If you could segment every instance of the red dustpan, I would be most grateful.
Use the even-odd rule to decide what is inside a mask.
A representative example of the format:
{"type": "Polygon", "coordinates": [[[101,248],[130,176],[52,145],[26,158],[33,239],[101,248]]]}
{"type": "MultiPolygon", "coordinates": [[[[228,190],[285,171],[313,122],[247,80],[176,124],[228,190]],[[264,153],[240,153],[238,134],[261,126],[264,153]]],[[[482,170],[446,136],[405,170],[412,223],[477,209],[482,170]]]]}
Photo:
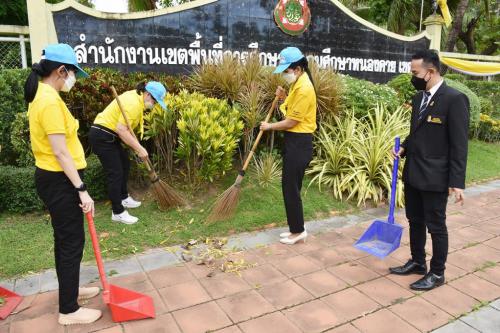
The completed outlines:
{"type": "Polygon", "coordinates": [[[7,289],[0,287],[0,297],[3,298],[3,305],[0,305],[0,319],[2,320],[6,319],[19,304],[20,304],[22,300],[22,296],[19,295],[7,289]]]}
{"type": "Polygon", "coordinates": [[[103,300],[109,307],[111,311],[113,322],[119,322],[149,318],[155,318],[155,311],[153,301],[151,297],[123,288],[110,284],[107,281],[104,269],[98,240],[93,219],[91,213],[87,213],[87,217],[88,225],[100,277],[103,288],[103,300]]]}

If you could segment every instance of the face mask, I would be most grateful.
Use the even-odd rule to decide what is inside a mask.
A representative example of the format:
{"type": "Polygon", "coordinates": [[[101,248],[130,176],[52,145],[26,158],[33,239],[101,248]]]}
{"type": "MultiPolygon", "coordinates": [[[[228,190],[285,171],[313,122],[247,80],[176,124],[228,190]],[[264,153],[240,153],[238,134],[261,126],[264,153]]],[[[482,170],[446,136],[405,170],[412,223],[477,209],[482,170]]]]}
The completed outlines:
{"type": "Polygon", "coordinates": [[[65,92],[69,92],[72,88],[76,82],[76,78],[73,72],[68,72],[67,70],[65,71],[69,74],[68,75],[66,79],[64,79],[64,84],[62,88],[61,87],[61,91],[65,92]]]}
{"type": "Polygon", "coordinates": [[[294,83],[297,79],[297,78],[294,72],[288,73],[289,72],[283,74],[283,76],[284,80],[289,84],[290,84],[294,83]]]}
{"type": "MultiPolygon", "coordinates": [[[[411,82],[415,89],[420,91],[421,90],[426,90],[427,82],[426,80],[425,82],[425,76],[424,74],[424,78],[420,78],[414,75],[413,75],[411,79],[411,82]]],[[[427,76],[427,73],[426,74],[427,76]]]]}
{"type": "Polygon", "coordinates": [[[146,100],[144,101],[145,107],[148,111],[149,110],[153,109],[155,104],[154,102],[149,100],[150,101],[146,100]]]}

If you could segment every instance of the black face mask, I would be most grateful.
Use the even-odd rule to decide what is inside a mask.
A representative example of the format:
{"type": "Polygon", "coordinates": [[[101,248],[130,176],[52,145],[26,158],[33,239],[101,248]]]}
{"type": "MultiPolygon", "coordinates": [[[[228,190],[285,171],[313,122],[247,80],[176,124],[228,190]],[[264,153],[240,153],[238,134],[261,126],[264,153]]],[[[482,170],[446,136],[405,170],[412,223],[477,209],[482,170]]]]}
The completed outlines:
{"type": "Polygon", "coordinates": [[[415,89],[420,91],[421,90],[425,90],[426,88],[427,82],[424,78],[420,78],[414,75],[413,75],[411,79],[411,82],[415,89]]]}

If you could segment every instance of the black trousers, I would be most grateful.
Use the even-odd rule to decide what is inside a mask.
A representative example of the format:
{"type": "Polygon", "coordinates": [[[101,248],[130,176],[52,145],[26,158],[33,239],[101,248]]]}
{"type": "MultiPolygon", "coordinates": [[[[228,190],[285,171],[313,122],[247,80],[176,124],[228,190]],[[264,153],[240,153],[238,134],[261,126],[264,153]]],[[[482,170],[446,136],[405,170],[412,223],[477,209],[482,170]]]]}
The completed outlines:
{"type": "Polygon", "coordinates": [[[406,215],[409,221],[410,231],[410,244],[412,259],[419,264],[425,264],[426,256],[425,250],[426,238],[426,228],[431,235],[433,255],[430,264],[430,272],[439,275],[443,275],[448,252],[448,236],[446,222],[446,209],[448,197],[448,192],[435,192],[418,190],[405,182],[404,190],[406,206],[406,215]]]}
{"type": "MultiPolygon", "coordinates": [[[[78,193],[69,179],[63,172],[53,172],[44,170],[37,168],[35,172],[35,181],[38,194],[48,209],[51,217],[54,239],[54,245],[55,265],[59,286],[59,312],[65,314],[74,312],[78,310],[79,306],[77,301],[78,293],[80,269],[80,263],[82,259],[85,239],[83,223],[83,215],[82,210],[79,206],[80,200],[78,193]]],[[[83,171],[79,171],[81,177],[83,178],[83,171]]]]}
{"type": "Polygon", "coordinates": [[[122,204],[122,200],[128,197],[127,183],[130,169],[130,163],[128,153],[123,147],[120,138],[111,130],[102,127],[98,128],[93,125],[90,130],[89,135],[89,142],[93,151],[98,157],[102,165],[107,177],[107,185],[108,195],[112,205],[112,210],[114,214],[119,214],[123,212],[124,208],[122,204]]]}
{"type": "Polygon", "coordinates": [[[302,233],[304,230],[304,223],[303,208],[301,194],[302,183],[305,171],[312,159],[312,153],[313,149],[312,140],[312,134],[308,133],[302,133],[284,132],[283,166],[282,171],[282,188],[288,224],[291,233],[302,233]]]}

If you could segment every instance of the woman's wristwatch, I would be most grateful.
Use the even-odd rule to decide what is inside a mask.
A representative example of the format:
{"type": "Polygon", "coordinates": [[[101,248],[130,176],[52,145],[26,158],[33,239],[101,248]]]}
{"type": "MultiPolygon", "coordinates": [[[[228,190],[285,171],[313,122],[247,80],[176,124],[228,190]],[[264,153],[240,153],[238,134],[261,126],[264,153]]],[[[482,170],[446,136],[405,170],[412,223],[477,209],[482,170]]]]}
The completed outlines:
{"type": "Polygon", "coordinates": [[[76,190],[79,192],[83,192],[87,191],[87,187],[85,183],[82,182],[80,186],[75,188],[77,189],[76,190]]]}

